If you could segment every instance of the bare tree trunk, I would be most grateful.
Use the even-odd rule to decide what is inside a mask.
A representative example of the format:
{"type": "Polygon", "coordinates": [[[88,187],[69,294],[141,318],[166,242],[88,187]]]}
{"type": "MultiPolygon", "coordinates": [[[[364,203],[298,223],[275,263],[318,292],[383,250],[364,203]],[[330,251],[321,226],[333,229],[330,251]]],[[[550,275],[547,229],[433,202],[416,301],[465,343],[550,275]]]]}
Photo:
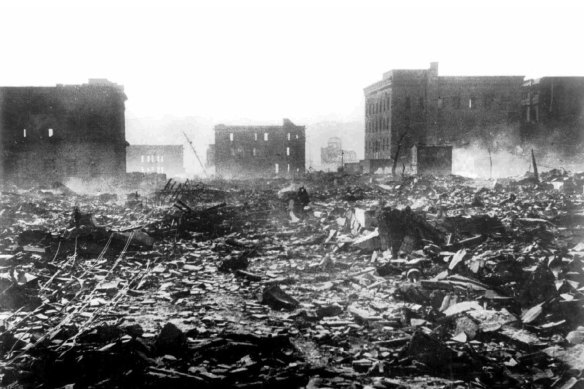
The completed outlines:
{"type": "Polygon", "coordinates": [[[402,142],[407,132],[404,132],[398,141],[396,152],[394,156],[394,159],[392,169],[392,176],[395,176],[395,173],[397,165],[399,155],[401,147],[402,142]]]}

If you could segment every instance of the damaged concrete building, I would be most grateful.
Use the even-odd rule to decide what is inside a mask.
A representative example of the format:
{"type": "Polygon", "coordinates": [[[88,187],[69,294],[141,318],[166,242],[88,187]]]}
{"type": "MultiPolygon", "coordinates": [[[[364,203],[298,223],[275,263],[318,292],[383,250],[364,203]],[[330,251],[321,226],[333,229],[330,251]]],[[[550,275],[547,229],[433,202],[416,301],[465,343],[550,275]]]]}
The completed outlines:
{"type": "Polygon", "coordinates": [[[429,69],[393,70],[386,72],[381,80],[365,88],[365,152],[364,171],[371,171],[390,167],[400,145],[399,164],[407,163],[409,151],[414,144],[443,145],[449,144],[453,145],[462,144],[472,139],[490,135],[494,129],[505,131],[510,124],[517,123],[519,118],[521,89],[524,76],[438,76],[438,63],[433,62],[429,69]]]}
{"type": "Polygon", "coordinates": [[[184,176],[185,172],[184,165],[184,151],[182,145],[130,145],[127,150],[127,172],[156,173],[161,174],[165,174],[170,177],[184,176]]]}
{"type": "Polygon", "coordinates": [[[526,80],[523,85],[521,104],[521,134],[523,139],[530,141],[544,141],[550,146],[557,146],[564,149],[578,146],[583,141],[584,117],[584,77],[542,77],[544,78],[526,80]]]}
{"type": "Polygon", "coordinates": [[[292,176],[305,172],[305,127],[296,125],[284,118],[282,126],[227,126],[222,124],[215,126],[215,139],[214,154],[216,173],[224,177],[253,177],[292,176]]]}
{"type": "Polygon", "coordinates": [[[126,96],[122,86],[100,79],[91,79],[88,84],[76,85],[58,85],[54,87],[0,87],[0,178],[2,182],[10,182],[21,184],[32,182],[48,182],[61,181],[70,177],[83,178],[111,177],[124,175],[126,168],[125,107],[126,96]]]}

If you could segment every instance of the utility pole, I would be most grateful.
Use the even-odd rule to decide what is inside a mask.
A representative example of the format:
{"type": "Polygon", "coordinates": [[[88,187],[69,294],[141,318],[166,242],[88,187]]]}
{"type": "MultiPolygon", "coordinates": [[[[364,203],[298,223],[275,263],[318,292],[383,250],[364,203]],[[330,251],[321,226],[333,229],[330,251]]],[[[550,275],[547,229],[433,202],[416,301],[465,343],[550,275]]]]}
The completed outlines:
{"type": "Polygon", "coordinates": [[[191,147],[199,163],[203,170],[205,177],[208,177],[206,170],[199,157],[191,141],[188,137],[186,133],[183,130],[183,135],[184,135],[187,141],[191,147]]]}

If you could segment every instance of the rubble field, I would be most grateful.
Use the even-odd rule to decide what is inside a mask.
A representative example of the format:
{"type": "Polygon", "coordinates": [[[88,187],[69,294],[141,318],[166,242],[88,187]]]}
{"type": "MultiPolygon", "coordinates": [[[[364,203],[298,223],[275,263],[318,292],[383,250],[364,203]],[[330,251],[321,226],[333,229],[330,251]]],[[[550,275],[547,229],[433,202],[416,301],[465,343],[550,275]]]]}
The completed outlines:
{"type": "Polygon", "coordinates": [[[149,192],[79,195],[62,185],[30,189],[5,188],[0,197],[0,387],[21,388],[549,388],[567,389],[584,388],[584,175],[552,170],[539,175],[503,180],[475,180],[459,177],[404,177],[394,180],[387,177],[313,173],[296,180],[170,182],[149,192]]]}

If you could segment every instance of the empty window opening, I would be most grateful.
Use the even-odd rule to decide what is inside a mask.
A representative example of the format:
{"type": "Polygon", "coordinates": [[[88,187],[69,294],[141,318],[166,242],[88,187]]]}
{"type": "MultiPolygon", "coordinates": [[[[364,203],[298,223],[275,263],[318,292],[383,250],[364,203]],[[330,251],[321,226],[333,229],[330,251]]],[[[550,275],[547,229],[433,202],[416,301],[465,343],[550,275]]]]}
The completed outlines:
{"type": "Polygon", "coordinates": [[[275,165],[275,173],[278,174],[279,172],[279,165],[277,162],[275,165]]]}
{"type": "Polygon", "coordinates": [[[287,147],[286,150],[286,155],[289,156],[290,156],[290,147],[287,147]]]}
{"type": "Polygon", "coordinates": [[[26,138],[27,136],[27,130],[25,129],[23,129],[23,137],[26,138]]]}
{"type": "Polygon", "coordinates": [[[230,133],[229,136],[230,141],[234,141],[234,134],[232,133],[230,133]]]}
{"type": "Polygon", "coordinates": [[[268,141],[269,135],[268,133],[264,133],[264,141],[268,141]]]}
{"type": "Polygon", "coordinates": [[[53,129],[51,128],[49,128],[48,131],[48,136],[51,137],[54,135],[53,129]]]}

